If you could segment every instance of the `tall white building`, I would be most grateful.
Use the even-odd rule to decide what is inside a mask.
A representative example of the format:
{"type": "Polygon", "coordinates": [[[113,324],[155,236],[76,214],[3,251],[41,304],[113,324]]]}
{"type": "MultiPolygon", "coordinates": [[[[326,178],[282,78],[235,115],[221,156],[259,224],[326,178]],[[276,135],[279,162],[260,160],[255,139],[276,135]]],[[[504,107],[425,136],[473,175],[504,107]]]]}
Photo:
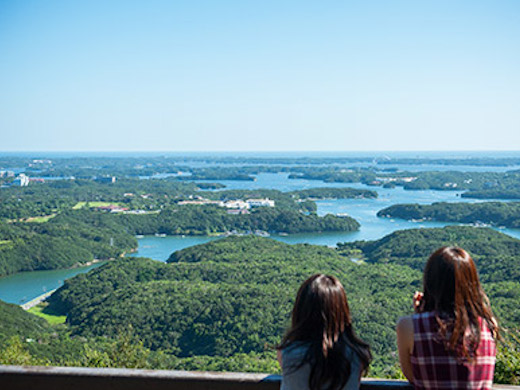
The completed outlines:
{"type": "Polygon", "coordinates": [[[29,177],[22,173],[20,173],[14,180],[12,184],[15,186],[27,186],[29,183],[29,177]]]}

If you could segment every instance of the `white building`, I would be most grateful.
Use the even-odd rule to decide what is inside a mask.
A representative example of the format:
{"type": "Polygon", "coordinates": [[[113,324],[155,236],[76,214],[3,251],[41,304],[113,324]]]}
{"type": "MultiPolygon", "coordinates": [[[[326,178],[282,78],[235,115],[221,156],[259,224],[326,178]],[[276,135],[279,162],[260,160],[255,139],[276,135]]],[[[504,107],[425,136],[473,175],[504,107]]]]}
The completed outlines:
{"type": "Polygon", "coordinates": [[[451,188],[457,188],[458,186],[458,184],[453,182],[446,182],[445,184],[444,182],[444,187],[451,188]]]}
{"type": "Polygon", "coordinates": [[[14,180],[12,184],[14,185],[12,186],[27,186],[29,183],[29,176],[28,178],[25,174],[21,173],[14,180]]]}
{"type": "Polygon", "coordinates": [[[229,200],[224,203],[224,205],[225,207],[233,209],[248,209],[251,207],[248,203],[241,200],[229,200]]]}
{"type": "Polygon", "coordinates": [[[245,201],[238,199],[224,201],[211,200],[203,198],[198,197],[198,199],[192,199],[179,201],[177,204],[180,205],[216,205],[220,207],[224,207],[228,209],[241,210],[248,210],[254,207],[275,207],[275,202],[267,198],[263,199],[249,199],[245,201]]]}
{"type": "Polygon", "coordinates": [[[266,199],[250,199],[246,200],[246,203],[251,207],[275,207],[275,201],[268,198],[264,198],[266,199]]]}
{"type": "Polygon", "coordinates": [[[48,159],[33,159],[32,162],[34,164],[52,164],[52,161],[48,159]]]}
{"type": "Polygon", "coordinates": [[[414,181],[418,178],[416,177],[376,177],[376,181],[378,181],[383,183],[396,182],[400,182],[398,181],[409,183],[414,181]]]}
{"type": "Polygon", "coordinates": [[[115,183],[117,179],[115,176],[109,176],[105,177],[99,177],[96,179],[98,182],[107,183],[115,183]]]}

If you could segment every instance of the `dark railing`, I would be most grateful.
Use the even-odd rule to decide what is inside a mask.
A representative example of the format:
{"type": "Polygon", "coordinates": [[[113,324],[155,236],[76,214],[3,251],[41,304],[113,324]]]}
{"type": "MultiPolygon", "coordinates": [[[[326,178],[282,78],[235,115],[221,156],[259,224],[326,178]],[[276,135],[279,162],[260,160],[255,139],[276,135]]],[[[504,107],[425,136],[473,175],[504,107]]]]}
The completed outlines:
{"type": "MultiPolygon", "coordinates": [[[[279,390],[281,377],[277,375],[240,373],[196,372],[180,371],[95,368],[57,367],[7,366],[0,366],[0,389],[4,390],[60,390],[64,389],[77,390],[228,390],[249,389],[254,390],[279,390]]],[[[408,383],[403,381],[371,379],[362,379],[361,390],[374,390],[413,389],[408,383]]],[[[495,385],[494,389],[510,389],[520,390],[520,386],[495,385]]]]}

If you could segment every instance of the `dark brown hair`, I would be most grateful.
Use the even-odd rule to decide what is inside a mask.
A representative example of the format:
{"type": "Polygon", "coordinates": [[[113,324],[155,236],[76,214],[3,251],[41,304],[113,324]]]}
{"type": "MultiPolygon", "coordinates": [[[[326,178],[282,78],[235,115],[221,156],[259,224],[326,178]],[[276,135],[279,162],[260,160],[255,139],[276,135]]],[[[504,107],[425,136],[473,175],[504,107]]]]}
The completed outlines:
{"type": "Polygon", "coordinates": [[[322,274],[317,274],[312,276],[303,283],[298,291],[292,314],[291,325],[279,346],[276,348],[281,349],[288,347],[295,342],[302,342],[309,343],[309,348],[302,362],[296,367],[283,367],[283,369],[297,369],[307,363],[311,366],[309,381],[309,389],[314,390],[326,388],[330,390],[340,389],[346,385],[351,373],[351,365],[345,354],[346,346],[350,347],[359,357],[364,371],[366,371],[372,358],[369,345],[356,336],[352,327],[351,318],[346,295],[342,285],[336,277],[322,274]]]}
{"type": "Polygon", "coordinates": [[[440,248],[430,255],[425,268],[423,278],[424,298],[424,305],[422,311],[435,311],[439,325],[439,334],[447,349],[456,353],[459,357],[473,360],[480,341],[481,333],[481,327],[479,322],[484,320],[494,337],[498,337],[498,326],[491,310],[489,300],[481,286],[475,264],[470,255],[462,248],[450,246],[440,248]]]}

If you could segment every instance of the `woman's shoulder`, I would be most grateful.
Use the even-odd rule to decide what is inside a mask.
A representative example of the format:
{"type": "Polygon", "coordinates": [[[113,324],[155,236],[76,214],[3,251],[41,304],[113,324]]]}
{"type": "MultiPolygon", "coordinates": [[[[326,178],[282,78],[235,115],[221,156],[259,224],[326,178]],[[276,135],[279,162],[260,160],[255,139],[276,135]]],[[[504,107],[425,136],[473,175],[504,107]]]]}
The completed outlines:
{"type": "Polygon", "coordinates": [[[435,311],[425,311],[423,312],[415,313],[409,316],[414,320],[431,318],[434,318],[438,316],[442,317],[446,316],[435,311]]]}
{"type": "Polygon", "coordinates": [[[418,334],[430,331],[435,327],[436,321],[436,313],[432,311],[427,312],[417,313],[401,317],[397,323],[396,330],[398,342],[408,345],[412,348],[414,337],[418,334]]]}
{"type": "Polygon", "coordinates": [[[297,350],[307,349],[310,347],[311,343],[310,341],[300,341],[296,340],[298,341],[293,341],[285,345],[281,350],[287,352],[289,352],[297,350]]]}
{"type": "Polygon", "coordinates": [[[414,316],[416,316],[416,314],[412,314],[414,315],[408,315],[400,317],[397,323],[397,332],[403,333],[407,333],[410,331],[414,332],[413,331],[414,316]]]}
{"type": "Polygon", "coordinates": [[[431,323],[437,323],[437,318],[449,319],[445,314],[439,313],[435,311],[424,311],[426,312],[415,313],[406,317],[402,317],[402,319],[406,318],[406,322],[413,328],[417,328],[417,326],[421,324],[423,325],[431,323]]]}
{"type": "Polygon", "coordinates": [[[311,343],[303,341],[294,341],[281,349],[282,358],[284,359],[303,358],[307,353],[310,347],[311,343]]]}

